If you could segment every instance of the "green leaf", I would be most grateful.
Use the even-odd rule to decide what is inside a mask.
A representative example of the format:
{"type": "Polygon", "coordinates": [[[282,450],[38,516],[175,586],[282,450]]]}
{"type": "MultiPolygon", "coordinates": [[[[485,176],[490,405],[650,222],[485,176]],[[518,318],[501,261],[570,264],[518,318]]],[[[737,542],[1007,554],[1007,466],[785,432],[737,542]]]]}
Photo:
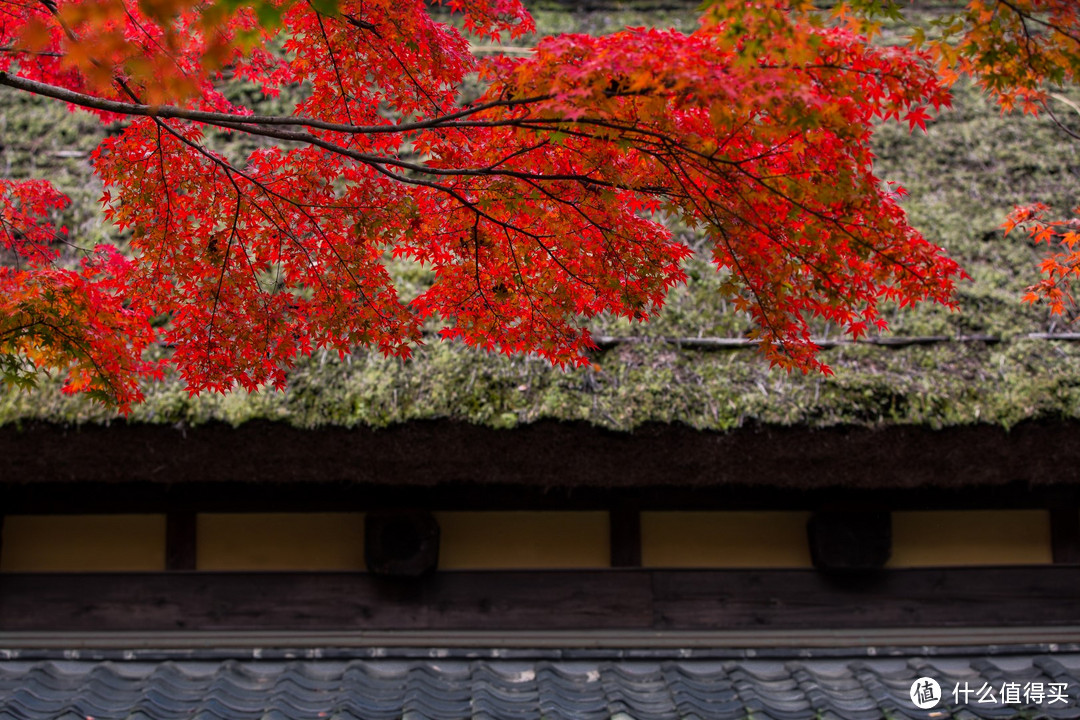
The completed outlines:
{"type": "Polygon", "coordinates": [[[318,12],[324,15],[337,16],[339,9],[338,0],[309,0],[312,7],[318,12]]]}
{"type": "Polygon", "coordinates": [[[253,8],[260,25],[265,28],[275,28],[281,25],[281,11],[276,7],[268,3],[256,3],[253,8]]]}

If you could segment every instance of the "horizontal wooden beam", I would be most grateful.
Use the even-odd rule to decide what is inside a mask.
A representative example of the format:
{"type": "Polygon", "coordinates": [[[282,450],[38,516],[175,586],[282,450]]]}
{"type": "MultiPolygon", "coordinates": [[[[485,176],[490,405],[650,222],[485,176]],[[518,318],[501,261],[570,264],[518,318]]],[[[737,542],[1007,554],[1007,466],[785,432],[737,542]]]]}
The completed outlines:
{"type": "Polygon", "coordinates": [[[534,511],[580,510],[605,511],[630,503],[647,511],[677,510],[722,511],[748,510],[811,511],[824,507],[849,506],[887,508],[893,511],[915,510],[1030,509],[1043,510],[1054,507],[1055,492],[1018,483],[986,489],[973,488],[851,489],[841,487],[780,490],[766,486],[728,485],[703,488],[675,484],[659,487],[623,488],[521,486],[469,483],[415,487],[341,483],[277,482],[260,485],[244,482],[188,482],[170,486],[153,482],[90,482],[0,484],[0,504],[8,514],[140,514],[240,512],[360,512],[396,509],[534,511]]]}
{"type": "Polygon", "coordinates": [[[872,575],[837,579],[808,570],[445,571],[414,580],[395,580],[358,573],[292,573],[0,574],[0,632],[261,631],[663,630],[742,630],[1080,626],[1080,566],[1050,566],[887,570],[872,575]]]}

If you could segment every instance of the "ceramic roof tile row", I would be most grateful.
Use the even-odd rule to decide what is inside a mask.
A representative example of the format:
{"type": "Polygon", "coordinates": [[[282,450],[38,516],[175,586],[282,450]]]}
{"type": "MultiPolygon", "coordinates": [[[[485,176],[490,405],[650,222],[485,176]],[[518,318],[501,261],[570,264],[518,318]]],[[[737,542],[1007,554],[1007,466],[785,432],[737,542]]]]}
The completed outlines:
{"type": "Polygon", "coordinates": [[[174,662],[0,661],[0,720],[369,720],[773,720],[923,720],[1021,718],[1080,718],[1080,655],[1047,657],[956,658],[867,660],[733,661],[618,661],[386,660],[247,662],[198,660],[174,662]],[[1003,683],[1065,683],[1067,702],[1003,704],[997,694],[1003,683]],[[912,682],[923,675],[937,679],[945,697],[939,707],[919,711],[908,697],[912,682]],[[955,704],[952,691],[960,685],[978,690],[985,685],[995,688],[994,702],[978,702],[974,691],[966,703],[955,704]]]}

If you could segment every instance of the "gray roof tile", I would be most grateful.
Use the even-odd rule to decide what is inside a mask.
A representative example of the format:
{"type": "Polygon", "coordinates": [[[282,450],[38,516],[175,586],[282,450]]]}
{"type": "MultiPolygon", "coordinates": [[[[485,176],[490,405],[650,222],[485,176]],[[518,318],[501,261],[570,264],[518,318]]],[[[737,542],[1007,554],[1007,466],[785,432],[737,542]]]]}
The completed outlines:
{"type": "Polygon", "coordinates": [[[732,720],[751,717],[757,720],[918,720],[1034,718],[1080,719],[1080,656],[1057,656],[920,658],[879,660],[712,661],[687,659],[658,662],[600,659],[594,662],[552,660],[378,659],[287,661],[198,660],[149,662],[48,660],[0,662],[0,720],[318,720],[732,720]],[[1004,683],[1067,683],[1068,703],[1005,705],[997,690],[1004,683]],[[945,696],[942,706],[928,710],[915,709],[907,695],[913,680],[923,674],[938,679],[945,696]],[[953,704],[953,686],[965,683],[976,690],[987,682],[995,688],[995,701],[953,704]]]}

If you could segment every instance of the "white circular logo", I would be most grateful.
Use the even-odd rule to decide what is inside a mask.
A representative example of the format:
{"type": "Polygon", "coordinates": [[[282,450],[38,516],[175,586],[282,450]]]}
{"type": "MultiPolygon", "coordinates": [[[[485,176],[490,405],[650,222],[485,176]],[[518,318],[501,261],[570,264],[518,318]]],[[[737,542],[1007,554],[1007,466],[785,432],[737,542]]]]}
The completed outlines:
{"type": "Polygon", "coordinates": [[[920,709],[929,709],[938,705],[941,700],[941,690],[938,682],[929,677],[920,677],[913,682],[910,689],[910,697],[913,704],[920,709]]]}

